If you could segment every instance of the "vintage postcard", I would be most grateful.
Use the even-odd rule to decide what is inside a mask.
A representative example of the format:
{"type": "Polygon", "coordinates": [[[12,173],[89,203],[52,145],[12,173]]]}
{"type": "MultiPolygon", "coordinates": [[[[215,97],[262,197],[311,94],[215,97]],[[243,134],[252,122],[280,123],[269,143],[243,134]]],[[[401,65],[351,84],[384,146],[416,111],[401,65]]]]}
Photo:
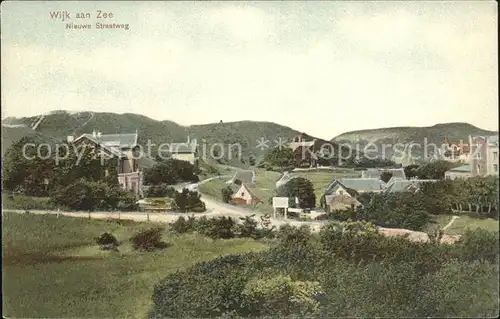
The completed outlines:
{"type": "Polygon", "coordinates": [[[198,318],[499,317],[498,4],[491,1],[6,1],[1,3],[2,227],[2,316],[8,318],[198,318]]]}

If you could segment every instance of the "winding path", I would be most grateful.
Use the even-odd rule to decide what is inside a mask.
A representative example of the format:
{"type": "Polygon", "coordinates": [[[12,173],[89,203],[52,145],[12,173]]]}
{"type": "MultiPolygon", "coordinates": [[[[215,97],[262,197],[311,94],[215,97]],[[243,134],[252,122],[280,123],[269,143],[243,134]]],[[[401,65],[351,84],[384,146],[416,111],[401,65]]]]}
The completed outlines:
{"type": "Polygon", "coordinates": [[[453,216],[448,224],[443,227],[442,229],[443,231],[447,229],[453,224],[456,219],[461,218],[458,216],[453,216]]]}

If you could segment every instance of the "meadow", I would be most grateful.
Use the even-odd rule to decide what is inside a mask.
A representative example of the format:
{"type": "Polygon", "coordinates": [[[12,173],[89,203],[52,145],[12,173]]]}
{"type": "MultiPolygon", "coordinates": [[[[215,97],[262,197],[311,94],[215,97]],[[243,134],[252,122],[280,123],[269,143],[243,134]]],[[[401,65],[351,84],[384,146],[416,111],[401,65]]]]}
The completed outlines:
{"type": "Polygon", "coordinates": [[[19,214],[3,212],[2,220],[3,312],[4,317],[111,317],[130,318],[145,317],[151,306],[151,299],[154,284],[169,274],[199,262],[230,254],[264,250],[268,247],[263,243],[247,239],[213,240],[197,235],[174,235],[165,229],[162,240],[167,244],[167,248],[151,252],[142,252],[134,251],[128,241],[131,236],[141,230],[159,225],[152,223],[139,223],[125,220],[117,221],[94,220],[48,215],[19,214]],[[95,237],[106,231],[111,232],[122,242],[119,252],[100,251],[94,241],[95,237]]]}

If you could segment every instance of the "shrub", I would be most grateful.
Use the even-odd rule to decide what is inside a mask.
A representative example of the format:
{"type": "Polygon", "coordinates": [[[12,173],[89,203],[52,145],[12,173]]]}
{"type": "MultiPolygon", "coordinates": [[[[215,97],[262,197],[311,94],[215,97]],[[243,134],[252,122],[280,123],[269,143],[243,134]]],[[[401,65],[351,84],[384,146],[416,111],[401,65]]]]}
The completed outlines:
{"type": "Polygon", "coordinates": [[[161,228],[153,228],[146,230],[142,231],[136,234],[130,239],[132,243],[133,248],[137,250],[141,250],[148,251],[154,250],[156,248],[162,248],[163,246],[161,241],[163,229],[161,228]]]}
{"type": "Polygon", "coordinates": [[[271,278],[257,279],[250,280],[246,285],[242,293],[243,299],[243,305],[252,316],[270,316],[303,315],[313,313],[317,310],[319,303],[316,298],[323,293],[319,282],[303,281],[294,281],[288,276],[279,275],[271,278]]]}
{"type": "Polygon", "coordinates": [[[118,247],[119,243],[116,237],[110,233],[106,232],[95,238],[96,242],[100,247],[100,249],[105,250],[117,250],[117,245],[118,247]]]}
{"type": "Polygon", "coordinates": [[[221,190],[222,200],[223,202],[228,203],[231,201],[233,192],[230,186],[229,186],[227,187],[226,187],[221,190]]]}
{"type": "Polygon", "coordinates": [[[195,227],[199,234],[209,237],[213,239],[228,239],[234,237],[234,229],[236,225],[235,221],[230,217],[223,216],[215,218],[207,218],[204,216],[195,222],[197,225],[195,227]]]}
{"type": "Polygon", "coordinates": [[[169,197],[173,198],[174,197],[176,192],[175,188],[171,187],[164,183],[161,183],[157,185],[151,185],[146,193],[146,197],[169,197]]]}
{"type": "Polygon", "coordinates": [[[241,224],[238,224],[237,230],[239,237],[248,238],[252,238],[256,239],[259,238],[259,232],[257,228],[258,224],[256,220],[254,219],[255,215],[256,214],[251,214],[253,215],[242,217],[240,217],[241,224]]]}
{"type": "Polygon", "coordinates": [[[206,211],[206,206],[201,200],[201,195],[196,191],[191,191],[185,188],[180,192],[176,192],[174,198],[174,202],[173,209],[177,211],[184,212],[192,211],[193,212],[202,212],[206,211]]]}
{"type": "Polygon", "coordinates": [[[84,211],[101,209],[106,210],[112,210],[117,209],[125,211],[136,210],[137,208],[135,193],[123,190],[117,185],[110,185],[102,181],[89,181],[83,178],[73,182],[67,186],[63,186],[56,189],[52,192],[51,202],[58,206],[62,206],[77,210],[84,210],[84,211]]]}
{"type": "Polygon", "coordinates": [[[456,244],[460,251],[460,256],[462,260],[471,261],[476,260],[494,262],[498,262],[499,250],[499,236],[498,232],[490,232],[486,230],[477,228],[473,230],[467,229],[456,244]]]}
{"type": "Polygon", "coordinates": [[[257,272],[250,266],[258,254],[250,253],[248,254],[232,255],[197,264],[183,271],[179,271],[170,275],[155,286],[153,296],[153,308],[148,318],[213,318],[229,312],[241,312],[241,294],[247,282],[257,272]]]}

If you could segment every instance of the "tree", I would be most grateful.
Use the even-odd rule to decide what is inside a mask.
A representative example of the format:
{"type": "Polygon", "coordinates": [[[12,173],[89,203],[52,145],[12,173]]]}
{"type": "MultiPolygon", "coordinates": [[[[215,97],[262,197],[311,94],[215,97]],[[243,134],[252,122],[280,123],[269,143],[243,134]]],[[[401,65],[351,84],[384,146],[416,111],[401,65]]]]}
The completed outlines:
{"type": "Polygon", "coordinates": [[[197,212],[201,212],[206,211],[205,203],[201,199],[201,195],[196,191],[191,191],[185,188],[180,192],[176,192],[174,199],[174,210],[182,212],[190,212],[188,211],[197,212]]]}
{"type": "Polygon", "coordinates": [[[54,166],[54,162],[49,156],[47,148],[40,148],[40,154],[37,154],[37,146],[44,142],[35,136],[25,136],[15,143],[7,150],[3,159],[2,182],[4,188],[8,190],[20,192],[26,195],[33,196],[47,196],[49,190],[47,187],[52,187],[54,184],[45,185],[45,180],[50,180],[54,166]],[[45,155],[49,157],[45,159],[45,155]]]}
{"type": "Polygon", "coordinates": [[[417,173],[419,166],[420,165],[409,165],[404,168],[404,172],[407,179],[410,179],[414,177],[417,177],[417,173]]]}
{"type": "Polygon", "coordinates": [[[382,171],[380,178],[382,181],[386,183],[392,178],[393,174],[391,172],[385,171],[383,173],[382,171]]]}
{"type": "Polygon", "coordinates": [[[144,176],[145,184],[154,185],[163,183],[170,185],[175,184],[181,182],[195,182],[199,181],[197,174],[199,174],[199,170],[195,166],[189,162],[175,159],[170,159],[160,162],[155,165],[150,169],[146,170],[144,176]]]}
{"type": "Polygon", "coordinates": [[[293,205],[295,205],[294,197],[298,197],[299,203],[299,208],[314,208],[316,204],[316,198],[314,190],[314,186],[311,181],[302,177],[298,177],[291,180],[277,190],[278,196],[283,197],[287,197],[291,200],[293,205]]]}
{"type": "Polygon", "coordinates": [[[291,149],[287,148],[276,148],[266,155],[265,160],[267,162],[272,165],[280,167],[282,169],[286,167],[293,166],[295,162],[295,157],[294,153],[291,149]]]}
{"type": "Polygon", "coordinates": [[[451,162],[442,160],[437,160],[439,161],[432,162],[418,168],[417,175],[419,179],[443,179],[445,175],[445,172],[453,168],[456,164],[451,162]]]}
{"type": "Polygon", "coordinates": [[[222,200],[223,202],[228,203],[231,201],[233,192],[230,186],[227,186],[221,190],[222,200]]]}

